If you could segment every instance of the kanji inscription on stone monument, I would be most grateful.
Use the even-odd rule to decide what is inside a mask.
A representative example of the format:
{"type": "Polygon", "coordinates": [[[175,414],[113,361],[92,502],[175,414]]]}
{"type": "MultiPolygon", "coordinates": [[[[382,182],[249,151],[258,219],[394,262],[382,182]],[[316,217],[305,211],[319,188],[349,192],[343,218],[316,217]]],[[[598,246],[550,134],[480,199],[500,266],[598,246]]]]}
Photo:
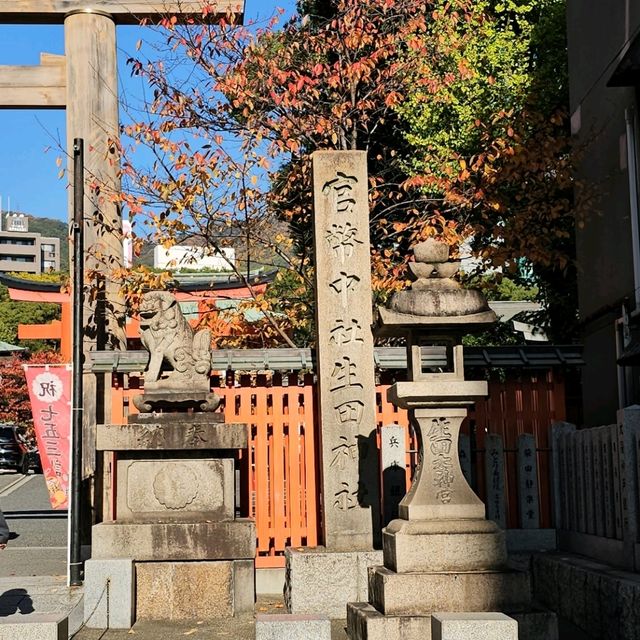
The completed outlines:
{"type": "Polygon", "coordinates": [[[317,341],[322,449],[324,527],[324,542],[329,550],[371,550],[379,516],[377,449],[375,445],[375,414],[373,342],[370,326],[372,322],[369,244],[369,220],[366,157],[365,152],[316,152],[313,156],[314,194],[314,221],[316,264],[317,341]]]}

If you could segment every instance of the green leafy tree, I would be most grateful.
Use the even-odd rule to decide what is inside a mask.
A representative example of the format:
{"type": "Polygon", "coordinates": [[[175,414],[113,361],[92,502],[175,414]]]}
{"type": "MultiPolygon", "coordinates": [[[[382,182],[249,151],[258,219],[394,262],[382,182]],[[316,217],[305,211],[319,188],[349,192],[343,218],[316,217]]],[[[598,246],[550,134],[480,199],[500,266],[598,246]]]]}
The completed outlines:
{"type": "MultiPolygon", "coordinates": [[[[535,286],[545,309],[537,319],[554,341],[572,340],[577,334],[574,228],[576,206],[570,156],[572,150],[567,116],[568,94],[564,0],[478,0],[468,20],[461,21],[458,33],[462,42],[447,59],[414,57],[415,79],[397,108],[414,152],[409,161],[408,170],[414,177],[410,181],[428,193],[444,196],[447,207],[455,207],[457,220],[464,220],[472,237],[472,243],[487,266],[498,267],[515,278],[525,265],[529,275],[529,284],[535,286]],[[436,88],[420,79],[433,74],[433,64],[459,68],[465,77],[463,82],[452,81],[436,88]]],[[[438,22],[433,21],[429,38],[438,38],[438,22]]]]}
{"type": "Polygon", "coordinates": [[[45,324],[60,318],[60,306],[55,304],[28,302],[18,302],[10,299],[7,287],[0,283],[0,340],[15,345],[27,346],[32,351],[50,350],[52,345],[44,341],[33,340],[23,341],[18,340],[18,324],[45,324]]]}

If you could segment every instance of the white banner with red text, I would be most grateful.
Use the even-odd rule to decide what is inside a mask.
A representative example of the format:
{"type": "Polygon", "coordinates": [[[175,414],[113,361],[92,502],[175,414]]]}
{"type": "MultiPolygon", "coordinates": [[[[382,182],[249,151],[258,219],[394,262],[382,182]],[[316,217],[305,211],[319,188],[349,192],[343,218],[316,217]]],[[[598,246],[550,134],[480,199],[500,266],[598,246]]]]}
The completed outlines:
{"type": "Polygon", "coordinates": [[[70,461],[71,405],[71,365],[43,365],[33,366],[25,365],[24,369],[28,387],[39,454],[52,508],[56,510],[63,510],[68,508],[70,461]]]}

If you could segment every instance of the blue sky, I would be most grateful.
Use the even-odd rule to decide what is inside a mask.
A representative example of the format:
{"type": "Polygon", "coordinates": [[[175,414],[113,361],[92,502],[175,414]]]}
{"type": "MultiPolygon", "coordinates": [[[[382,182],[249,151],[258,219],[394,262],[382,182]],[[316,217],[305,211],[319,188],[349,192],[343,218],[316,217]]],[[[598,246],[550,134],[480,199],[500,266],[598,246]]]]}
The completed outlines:
{"type": "MultiPolygon", "coordinates": [[[[63,110],[0,110],[0,192],[2,211],[7,211],[9,199],[11,208],[38,216],[51,217],[66,220],[66,182],[59,179],[56,158],[61,154],[57,148],[58,141],[65,141],[65,115],[63,110]]],[[[38,65],[40,52],[64,53],[63,27],[59,26],[0,25],[0,65],[38,65]]],[[[150,30],[137,27],[118,27],[120,82],[125,92],[131,97],[140,97],[139,83],[131,79],[125,65],[126,56],[135,54],[137,41],[150,35],[150,30]]],[[[294,11],[295,0],[246,0],[246,15],[248,19],[257,19],[270,16],[277,7],[282,7],[288,15],[294,11]]]]}

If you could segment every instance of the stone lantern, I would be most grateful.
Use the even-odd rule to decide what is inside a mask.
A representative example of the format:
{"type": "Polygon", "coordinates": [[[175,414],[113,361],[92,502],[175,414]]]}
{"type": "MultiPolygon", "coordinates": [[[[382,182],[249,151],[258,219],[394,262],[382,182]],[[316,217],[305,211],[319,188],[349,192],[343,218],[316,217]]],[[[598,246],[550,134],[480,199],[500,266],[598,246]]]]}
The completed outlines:
{"type": "Polygon", "coordinates": [[[462,336],[488,327],[498,320],[480,291],[464,289],[453,279],[459,268],[459,261],[449,261],[449,247],[434,240],[427,240],[414,248],[415,261],[409,264],[413,282],[410,289],[393,294],[389,309],[379,308],[375,325],[377,335],[407,339],[408,381],[395,383],[388,391],[388,399],[397,406],[406,409],[419,441],[419,463],[410,489],[399,505],[399,516],[383,530],[383,565],[369,569],[369,602],[347,604],[348,634],[351,639],[420,640],[431,637],[431,616],[440,612],[506,612],[519,619],[521,640],[557,638],[557,634],[537,635],[541,624],[555,625],[553,614],[527,614],[532,604],[529,573],[508,568],[504,532],[493,522],[485,519],[485,506],[469,486],[462,472],[458,456],[459,431],[470,404],[487,394],[487,382],[464,380],[462,336]],[[421,346],[444,346],[447,364],[437,370],[424,370],[421,361],[421,346]]]}
{"type": "MultiPolygon", "coordinates": [[[[399,506],[399,519],[389,524],[384,533],[384,547],[392,554],[394,568],[399,571],[426,569],[467,570],[506,561],[503,534],[493,522],[485,520],[485,507],[464,478],[458,458],[458,440],[461,425],[467,414],[467,407],[488,394],[486,381],[465,381],[462,336],[492,326],[498,319],[479,290],[463,289],[453,278],[459,270],[460,261],[449,261],[449,246],[431,239],[416,246],[414,250],[415,262],[408,264],[413,282],[410,289],[394,294],[389,309],[379,308],[377,320],[377,335],[387,337],[404,337],[407,342],[408,382],[397,382],[389,389],[388,398],[393,404],[407,410],[419,442],[420,460],[411,488],[399,506]],[[484,557],[467,558],[451,539],[440,549],[435,547],[433,536],[462,531],[483,538],[484,557]],[[446,354],[446,366],[437,371],[422,369],[421,346],[443,346],[446,354]]],[[[462,544],[471,542],[466,536],[462,544]]]]}

